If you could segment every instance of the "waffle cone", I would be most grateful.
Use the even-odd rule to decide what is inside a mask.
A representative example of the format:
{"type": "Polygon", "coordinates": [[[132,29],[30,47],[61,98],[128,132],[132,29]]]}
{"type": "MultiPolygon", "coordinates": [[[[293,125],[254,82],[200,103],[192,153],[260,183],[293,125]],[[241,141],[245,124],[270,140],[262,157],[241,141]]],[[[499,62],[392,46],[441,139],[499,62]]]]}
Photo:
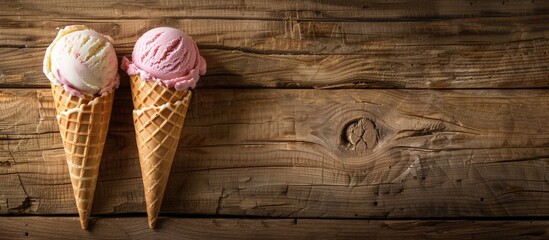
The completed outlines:
{"type": "Polygon", "coordinates": [[[100,162],[108,129],[112,108],[114,92],[106,93],[97,97],[89,97],[79,98],[71,95],[63,89],[63,87],[52,84],[52,91],[56,108],[59,127],[63,142],[68,167],[82,229],[86,229],[91,211],[97,180],[100,162]]]}
{"type": "Polygon", "coordinates": [[[192,94],[192,91],[180,91],[162,86],[155,82],[143,81],[137,76],[131,76],[132,97],[134,104],[133,117],[142,175],[144,186],[148,218],[150,228],[155,228],[157,217],[159,213],[174,157],[176,152],[183,125],[192,94]]]}
{"type": "Polygon", "coordinates": [[[139,75],[130,76],[130,80],[132,92],[132,98],[134,106],[134,109],[140,109],[144,107],[156,106],[160,106],[167,103],[174,103],[181,100],[187,95],[188,90],[182,91],[178,91],[173,88],[169,88],[161,85],[156,82],[152,81],[145,81],[140,79],[139,75]]]}

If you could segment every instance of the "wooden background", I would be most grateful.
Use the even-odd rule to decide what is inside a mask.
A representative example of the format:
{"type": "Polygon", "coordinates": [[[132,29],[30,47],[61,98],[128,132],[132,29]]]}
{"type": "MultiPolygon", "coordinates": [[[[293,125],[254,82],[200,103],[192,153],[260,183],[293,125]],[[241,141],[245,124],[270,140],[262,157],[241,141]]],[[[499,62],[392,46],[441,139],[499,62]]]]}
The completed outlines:
{"type": "Polygon", "coordinates": [[[372,237],[381,238],[514,238],[549,239],[549,1],[531,0],[463,1],[459,0],[279,1],[170,0],[148,1],[18,1],[0,0],[0,233],[7,238],[105,238],[114,239],[136,237],[165,238],[356,238],[372,237]],[[157,25],[181,28],[195,39],[208,64],[207,74],[199,81],[187,117],[162,208],[162,218],[157,231],[147,230],[143,191],[131,116],[131,100],[127,75],[121,71],[122,83],[116,94],[110,130],[104,153],[89,231],[80,230],[48,81],[41,71],[45,49],[62,26],[81,23],[114,38],[119,57],[129,56],[137,37],[157,25]]]}

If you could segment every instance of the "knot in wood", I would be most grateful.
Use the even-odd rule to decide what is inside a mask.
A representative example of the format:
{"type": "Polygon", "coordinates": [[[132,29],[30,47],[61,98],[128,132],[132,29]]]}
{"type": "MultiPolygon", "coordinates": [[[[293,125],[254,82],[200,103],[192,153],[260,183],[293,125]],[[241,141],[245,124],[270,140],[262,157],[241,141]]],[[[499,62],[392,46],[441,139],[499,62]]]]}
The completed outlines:
{"type": "Polygon", "coordinates": [[[369,119],[364,117],[353,121],[349,123],[343,133],[344,139],[347,145],[346,148],[349,150],[357,151],[361,151],[371,150],[377,143],[377,138],[378,132],[374,123],[369,119]]]}

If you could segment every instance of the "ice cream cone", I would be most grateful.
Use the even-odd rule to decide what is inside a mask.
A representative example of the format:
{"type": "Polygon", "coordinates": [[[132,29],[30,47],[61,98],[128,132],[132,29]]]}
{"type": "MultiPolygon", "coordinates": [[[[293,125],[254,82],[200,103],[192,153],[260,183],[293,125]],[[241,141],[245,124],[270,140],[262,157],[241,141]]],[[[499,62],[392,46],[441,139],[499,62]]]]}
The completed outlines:
{"type": "Polygon", "coordinates": [[[192,94],[192,91],[177,91],[172,88],[165,87],[154,81],[142,81],[138,75],[130,76],[134,107],[133,116],[142,175],[144,186],[149,224],[149,228],[155,228],[157,216],[158,216],[169,176],[170,171],[181,133],[182,128],[192,94]]]}
{"type": "Polygon", "coordinates": [[[57,118],[64,147],[71,180],[82,229],[87,229],[88,221],[91,212],[94,194],[96,186],[99,168],[108,129],[113,104],[114,91],[104,93],[100,96],[96,97],[85,97],[81,98],[70,95],[63,87],[53,84],[51,86],[57,113],[57,118]]]}

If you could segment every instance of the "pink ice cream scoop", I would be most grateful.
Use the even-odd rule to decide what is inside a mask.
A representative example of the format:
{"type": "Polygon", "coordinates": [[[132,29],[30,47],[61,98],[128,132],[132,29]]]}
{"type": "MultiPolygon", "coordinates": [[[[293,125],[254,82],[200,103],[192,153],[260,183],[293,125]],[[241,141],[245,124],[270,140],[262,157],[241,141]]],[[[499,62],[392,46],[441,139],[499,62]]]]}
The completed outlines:
{"type": "Polygon", "coordinates": [[[168,27],[160,27],[148,31],[139,38],[134,47],[132,55],[132,61],[124,57],[121,66],[129,75],[140,75],[141,79],[148,81],[156,81],[167,87],[173,87],[179,91],[195,87],[200,76],[205,74],[206,70],[206,63],[203,57],[200,56],[197,45],[192,39],[183,32],[177,29],[168,27]]]}

